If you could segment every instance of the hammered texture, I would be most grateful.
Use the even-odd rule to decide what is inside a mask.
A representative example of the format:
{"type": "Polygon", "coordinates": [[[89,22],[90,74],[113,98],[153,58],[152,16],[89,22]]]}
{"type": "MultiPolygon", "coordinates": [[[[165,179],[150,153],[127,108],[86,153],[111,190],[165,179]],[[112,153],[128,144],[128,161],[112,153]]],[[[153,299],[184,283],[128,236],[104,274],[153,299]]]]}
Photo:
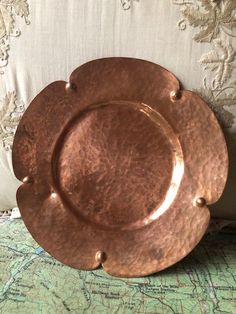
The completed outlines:
{"type": "Polygon", "coordinates": [[[224,188],[227,176],[228,164],[226,144],[221,130],[214,115],[203,100],[193,93],[182,90],[178,99],[171,99],[171,92],[179,90],[179,82],[171,73],[157,65],[141,60],[125,58],[109,58],[92,61],[76,69],[71,75],[70,82],[73,89],[66,89],[66,82],[54,82],[43,90],[32,102],[23,117],[16,132],[13,148],[13,163],[16,176],[21,180],[28,176],[32,179],[22,184],[17,193],[18,204],[25,224],[36,240],[51,254],[64,263],[82,269],[95,269],[101,262],[106,271],[116,276],[130,277],[147,275],[161,270],[175,263],[191,251],[205,233],[210,218],[208,208],[195,206],[195,199],[202,196],[208,204],[213,203],[219,198],[224,188]],[[96,258],[102,251],[106,259],[96,258]]]}
{"type": "Polygon", "coordinates": [[[108,226],[118,226],[131,223],[144,218],[161,205],[171,183],[174,159],[172,146],[162,129],[162,126],[155,124],[143,113],[138,110],[134,105],[118,105],[114,103],[104,107],[98,108],[88,112],[73,123],[62,141],[57,167],[57,175],[64,197],[68,199],[74,210],[91,221],[108,226]]]}

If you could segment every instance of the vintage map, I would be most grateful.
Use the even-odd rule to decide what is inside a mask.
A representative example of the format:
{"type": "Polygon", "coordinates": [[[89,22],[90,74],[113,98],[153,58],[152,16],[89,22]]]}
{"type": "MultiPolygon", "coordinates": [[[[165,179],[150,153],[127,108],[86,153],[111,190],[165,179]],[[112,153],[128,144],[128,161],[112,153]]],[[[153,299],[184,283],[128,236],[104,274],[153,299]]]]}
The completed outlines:
{"type": "Polygon", "coordinates": [[[63,265],[50,256],[35,242],[27,231],[22,220],[0,222],[0,313],[28,313],[32,314],[37,313],[111,313],[180,313],[236,313],[236,235],[230,234],[220,234],[207,236],[191,254],[181,262],[167,270],[150,277],[135,279],[120,279],[111,277],[101,270],[90,272],[76,270],[63,265]]]}

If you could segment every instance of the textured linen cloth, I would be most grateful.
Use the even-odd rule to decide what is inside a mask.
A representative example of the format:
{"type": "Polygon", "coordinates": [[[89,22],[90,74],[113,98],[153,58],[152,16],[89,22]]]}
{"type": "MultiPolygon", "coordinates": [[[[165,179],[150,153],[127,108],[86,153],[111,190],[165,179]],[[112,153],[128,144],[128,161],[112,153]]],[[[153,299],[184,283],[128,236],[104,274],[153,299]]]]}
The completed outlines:
{"type": "Polygon", "coordinates": [[[0,190],[0,210],[6,210],[16,206],[15,194],[20,182],[14,177],[11,160],[11,150],[15,129],[24,111],[36,95],[48,84],[56,80],[67,80],[71,72],[83,63],[97,58],[119,56],[139,58],[157,63],[174,73],[181,82],[184,88],[198,92],[209,104],[216,114],[226,134],[230,158],[230,170],[229,181],[222,199],[212,209],[213,215],[228,218],[236,218],[235,202],[236,198],[236,75],[236,0],[221,0],[215,1],[203,0],[61,0],[0,0],[0,190]]]}

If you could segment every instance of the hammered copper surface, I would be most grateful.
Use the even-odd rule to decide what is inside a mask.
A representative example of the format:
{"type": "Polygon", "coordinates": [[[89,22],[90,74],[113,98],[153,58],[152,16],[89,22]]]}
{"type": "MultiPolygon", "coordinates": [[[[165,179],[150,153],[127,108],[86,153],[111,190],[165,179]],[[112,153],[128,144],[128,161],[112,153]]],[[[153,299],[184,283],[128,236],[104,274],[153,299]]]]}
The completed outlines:
{"type": "Polygon", "coordinates": [[[27,227],[37,241],[51,254],[64,263],[82,269],[93,269],[102,264],[105,270],[112,275],[130,277],[147,275],[161,270],[175,263],[191,251],[205,233],[209,220],[209,212],[206,205],[216,202],[222,193],[227,176],[228,162],[226,146],[223,135],[215,117],[205,102],[194,93],[187,91],[179,91],[179,82],[170,72],[155,64],[142,60],[126,58],[108,58],[93,61],[85,64],[72,73],[69,83],[58,81],[46,87],[31,103],[18,126],[13,147],[13,163],[15,174],[23,183],[17,193],[18,204],[23,218],[27,227]]]}

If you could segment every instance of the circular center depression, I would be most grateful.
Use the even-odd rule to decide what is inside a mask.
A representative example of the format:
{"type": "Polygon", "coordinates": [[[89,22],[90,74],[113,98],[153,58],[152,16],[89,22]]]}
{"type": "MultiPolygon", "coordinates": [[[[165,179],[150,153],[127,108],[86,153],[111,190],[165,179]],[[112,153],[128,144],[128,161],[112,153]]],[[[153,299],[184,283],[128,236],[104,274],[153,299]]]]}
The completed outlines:
{"type": "Polygon", "coordinates": [[[125,102],[115,102],[91,108],[69,123],[66,128],[61,138],[56,164],[56,182],[62,198],[66,202],[70,209],[91,222],[110,227],[117,227],[133,224],[146,224],[149,217],[158,217],[158,212],[171,204],[176,194],[180,181],[181,171],[179,166],[181,162],[181,149],[172,130],[163,117],[144,104],[125,102]]]}

